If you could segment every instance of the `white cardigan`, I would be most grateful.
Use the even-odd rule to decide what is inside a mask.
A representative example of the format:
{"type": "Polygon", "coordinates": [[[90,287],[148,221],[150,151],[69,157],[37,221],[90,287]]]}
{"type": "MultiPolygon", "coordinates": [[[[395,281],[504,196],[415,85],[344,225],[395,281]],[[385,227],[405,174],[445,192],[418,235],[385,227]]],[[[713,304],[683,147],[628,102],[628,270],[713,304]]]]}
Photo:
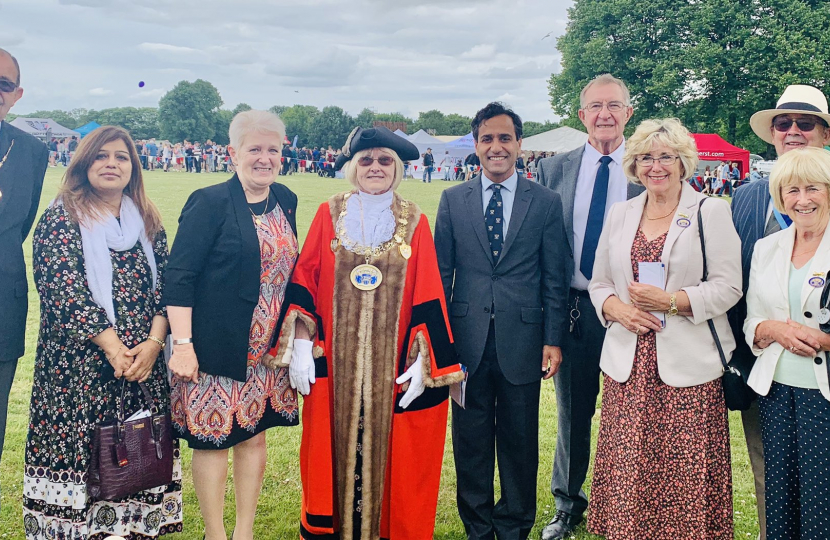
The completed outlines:
{"type": "MultiPolygon", "coordinates": [[[[706,198],[683,181],[680,202],[667,234],[661,259],[665,266],[666,290],[671,292],[681,290],[687,292],[693,312],[691,317],[680,315],[666,318],[666,326],[656,337],[658,371],[662,381],[670,386],[687,387],[703,384],[722,376],[722,364],[706,321],[712,317],[727,360],[735,348],[735,341],[726,316],[727,310],[737,303],[742,294],[741,243],[732,222],[730,206],[724,200],[710,199],[703,206],[702,211],[707,253],[708,281],[701,283],[703,262],[698,233],[697,215],[699,201],[706,198]]],[[[636,349],[637,335],[629,331],[619,323],[606,320],[601,309],[608,297],[615,295],[623,302],[630,302],[628,286],[634,280],[630,256],[631,248],[639,226],[647,196],[645,192],[637,197],[614,205],[605,221],[597,252],[589,291],[598,316],[607,329],[602,351],[600,366],[604,373],[619,382],[626,382],[630,376],[636,349]]]]}
{"type": "MultiPolygon", "coordinates": [[[[747,294],[747,317],[743,326],[747,342],[758,357],[749,377],[748,383],[759,395],[768,395],[778,362],[784,347],[775,341],[764,350],[757,348],[754,343],[757,326],[765,320],[786,321],[790,316],[789,289],[789,278],[792,252],[795,240],[796,226],[791,227],[762,239],[756,243],[751,264],[749,288],[747,294]]],[[[817,318],[822,287],[814,287],[809,283],[815,276],[825,280],[830,266],[830,234],[825,233],[811,262],[807,277],[801,289],[801,303],[806,327],[818,329],[819,325],[817,318]]],[[[827,356],[820,352],[813,362],[813,366],[820,391],[825,398],[830,400],[830,387],[828,383],[827,356]]]]}

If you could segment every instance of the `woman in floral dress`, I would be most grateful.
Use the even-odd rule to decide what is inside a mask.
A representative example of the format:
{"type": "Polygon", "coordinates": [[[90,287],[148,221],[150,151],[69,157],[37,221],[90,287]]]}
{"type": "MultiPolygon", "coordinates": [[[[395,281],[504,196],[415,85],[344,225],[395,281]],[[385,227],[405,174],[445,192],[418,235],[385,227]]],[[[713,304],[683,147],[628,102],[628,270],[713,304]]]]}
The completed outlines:
{"type": "Polygon", "coordinates": [[[729,205],[696,192],[686,181],[696,170],[697,154],[693,139],[678,120],[669,119],[644,121],[627,142],[622,168],[629,178],[647,188],[639,197],[613,205],[604,223],[589,289],[593,305],[607,330],[599,363],[604,375],[602,411],[589,509],[588,530],[612,540],[724,540],[733,538],[729,429],[721,381],[722,365],[706,320],[712,320],[728,358],[736,345],[725,314],[741,297],[740,241],[732,223],[729,205]],[[703,282],[703,261],[699,233],[715,240],[706,243],[707,281],[703,282]],[[705,231],[698,231],[697,213],[700,212],[705,231]]]}
{"type": "Polygon", "coordinates": [[[192,464],[194,485],[204,523],[206,540],[225,540],[223,513],[229,449],[233,447],[234,485],[236,497],[236,518],[233,536],[236,540],[252,540],[254,519],[266,462],[265,429],[298,424],[297,394],[290,388],[287,370],[267,367],[261,360],[273,346],[280,308],[298,253],[295,218],[297,198],[290,190],[274,181],[280,169],[281,147],[286,132],[282,121],[272,113],[251,110],[238,114],[231,123],[229,152],[239,172],[226,182],[195,191],[184,206],[169,265],[164,299],[170,318],[174,347],[169,366],[175,377],[172,395],[173,425],[193,450],[192,464]]]}
{"type": "MultiPolygon", "coordinates": [[[[34,275],[41,302],[40,332],[35,363],[24,474],[24,526],[27,539],[55,538],[99,540],[111,535],[143,540],[182,530],[181,470],[176,445],[173,483],[113,501],[92,500],[86,488],[95,424],[113,419],[122,379],[145,382],[159,411],[169,410],[169,388],[161,348],[168,324],[160,304],[168,245],[158,212],[144,193],[139,157],[127,131],[110,125],[97,129],[84,138],[65,176],[58,197],[43,214],[34,233],[34,275]]],[[[125,413],[129,416],[145,407],[137,384],[126,384],[125,413]]]]}

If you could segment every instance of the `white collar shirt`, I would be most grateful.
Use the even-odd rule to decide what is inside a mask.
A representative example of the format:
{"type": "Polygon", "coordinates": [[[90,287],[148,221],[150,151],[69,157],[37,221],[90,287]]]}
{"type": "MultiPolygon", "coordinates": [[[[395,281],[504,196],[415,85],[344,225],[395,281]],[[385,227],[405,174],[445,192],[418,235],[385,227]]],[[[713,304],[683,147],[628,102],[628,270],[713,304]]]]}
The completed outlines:
{"type": "MultiPolygon", "coordinates": [[[[594,147],[586,142],[575,189],[573,213],[573,245],[574,273],[571,280],[571,287],[580,290],[587,290],[589,281],[579,269],[593,191],[597,173],[600,165],[600,158],[604,156],[594,147]]],[[[612,205],[627,200],[628,182],[623,172],[622,161],[625,150],[625,140],[618,148],[608,155],[613,159],[609,166],[609,180],[605,210],[606,219],[612,205]]]]}
{"type": "MultiPolygon", "coordinates": [[[[503,216],[503,238],[507,239],[509,226],[515,194],[517,188],[518,178],[515,169],[512,175],[501,183],[502,188],[500,192],[502,200],[503,216]]],[[[494,191],[489,188],[494,184],[486,175],[482,169],[481,179],[482,189],[482,220],[494,191]]]]}

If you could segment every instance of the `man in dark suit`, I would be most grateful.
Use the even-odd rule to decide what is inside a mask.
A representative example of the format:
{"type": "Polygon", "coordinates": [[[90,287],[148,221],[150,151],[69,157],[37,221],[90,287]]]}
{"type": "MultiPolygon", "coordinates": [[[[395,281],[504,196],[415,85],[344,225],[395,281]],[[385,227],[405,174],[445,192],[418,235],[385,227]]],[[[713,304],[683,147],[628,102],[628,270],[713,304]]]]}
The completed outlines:
{"type": "MultiPolygon", "coordinates": [[[[790,85],[778,101],[776,108],[756,112],[750,120],[751,128],[765,142],[773,144],[779,157],[790,150],[806,146],[822,147],[830,143],[830,131],[827,99],[817,88],[801,85],[790,85]]],[[[738,346],[733,354],[733,362],[741,364],[754,361],[754,356],[744,338],[743,325],[747,311],[745,297],[749,283],[750,267],[755,245],[758,240],[788,227],[791,222],[788,217],[777,212],[773,207],[769,190],[769,178],[761,178],[737,189],[732,202],[733,222],[742,242],[743,298],[728,313],[731,327],[738,346]]],[[[761,540],[766,539],[764,464],[760,424],[760,413],[757,400],[747,411],[742,411],[742,421],[754,477],[761,540]]]]}
{"type": "Polygon", "coordinates": [[[567,247],[573,252],[573,264],[569,266],[567,279],[570,284],[568,307],[569,320],[562,344],[563,365],[554,379],[558,411],[558,432],[551,487],[557,510],[553,518],[543,531],[543,540],[557,540],[568,537],[580,522],[588,504],[587,496],[582,488],[586,478],[590,457],[591,423],[599,390],[599,363],[605,331],[597,316],[587,291],[592,272],[595,253],[604,219],[613,204],[636,196],[644,189],[628,182],[622,171],[622,159],[625,151],[624,128],[633,113],[629,92],[624,82],[608,74],[597,76],[581,91],[579,117],[588,131],[588,143],[572,151],[540,160],[538,164],[538,182],[550,188],[561,196],[567,237],[567,247]]]}
{"type": "Polygon", "coordinates": [[[521,148],[522,121],[512,110],[493,102],[477,113],[472,123],[475,146],[483,172],[466,183],[443,191],[435,227],[435,242],[456,348],[468,371],[465,409],[453,402],[452,431],[457,481],[457,505],[468,539],[520,540],[527,538],[535,522],[538,457],[538,419],[541,379],[553,376],[561,360],[560,344],[567,295],[566,268],[571,264],[564,231],[559,195],[516,175],[515,162],[521,148]],[[496,455],[498,459],[502,498],[495,504],[493,483],[496,455]]]}
{"type": "Polygon", "coordinates": [[[23,96],[23,90],[20,86],[20,72],[17,60],[7,51],[0,49],[0,456],[2,456],[8,401],[18,359],[24,354],[24,340],[27,310],[28,285],[22,245],[30,230],[36,217],[45,171],[48,164],[48,149],[42,142],[5,122],[5,118],[10,108],[23,96]]]}

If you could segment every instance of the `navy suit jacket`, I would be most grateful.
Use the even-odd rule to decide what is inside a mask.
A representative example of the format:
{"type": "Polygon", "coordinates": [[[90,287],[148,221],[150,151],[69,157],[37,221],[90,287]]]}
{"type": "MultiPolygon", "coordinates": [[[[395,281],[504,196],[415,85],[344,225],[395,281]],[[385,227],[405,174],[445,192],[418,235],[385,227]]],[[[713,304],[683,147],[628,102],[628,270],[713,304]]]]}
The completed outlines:
{"type": "Polygon", "coordinates": [[[728,313],[729,320],[737,345],[733,358],[740,356],[746,358],[754,356],[745,341],[743,330],[743,325],[746,318],[747,310],[745,298],[749,283],[750,266],[756,242],[764,236],[764,231],[766,227],[768,206],[771,198],[769,191],[769,182],[766,178],[742,186],[736,189],[732,202],[732,215],[733,223],[741,240],[741,253],[743,284],[743,297],[728,313]]]}
{"type": "Polygon", "coordinates": [[[24,343],[28,301],[28,286],[22,244],[29,233],[37,214],[45,172],[48,164],[48,150],[45,144],[28,134],[3,121],[0,130],[0,161],[6,155],[6,160],[0,169],[0,362],[17,361],[24,353],[24,343]]]}
{"type": "Polygon", "coordinates": [[[524,178],[518,179],[507,236],[498,263],[493,263],[484,217],[481,180],[478,175],[470,181],[447,189],[442,193],[435,226],[435,246],[456,348],[469,373],[474,374],[482,358],[492,317],[495,323],[495,339],[498,363],[506,379],[515,386],[540,380],[543,345],[560,346],[561,330],[565,325],[568,288],[566,268],[573,265],[565,234],[560,197],[556,193],[524,178]]]}

